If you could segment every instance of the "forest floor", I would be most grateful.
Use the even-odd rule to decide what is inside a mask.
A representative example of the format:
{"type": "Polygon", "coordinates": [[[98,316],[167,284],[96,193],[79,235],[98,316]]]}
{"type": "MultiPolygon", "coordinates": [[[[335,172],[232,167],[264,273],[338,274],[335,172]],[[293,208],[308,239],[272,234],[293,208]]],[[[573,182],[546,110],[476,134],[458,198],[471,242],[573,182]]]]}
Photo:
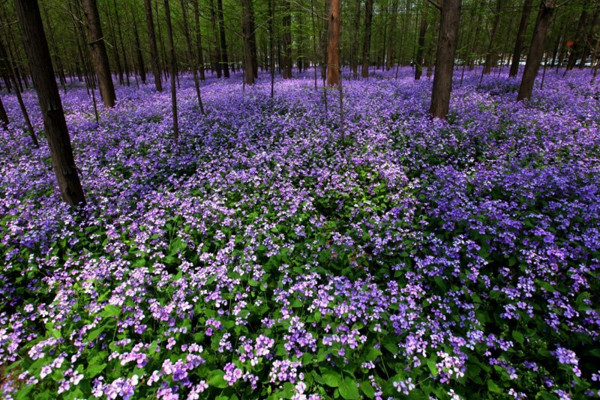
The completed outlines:
{"type": "MultiPolygon", "coordinates": [[[[172,140],[169,92],[157,94],[150,85],[117,88],[118,105],[113,109],[101,109],[97,123],[85,88],[75,84],[61,94],[88,206],[73,212],[59,199],[45,138],[37,151],[23,129],[15,96],[3,94],[4,104],[15,122],[0,134],[0,361],[12,376],[0,388],[0,397],[22,399],[248,399],[477,398],[580,399],[599,395],[600,353],[600,84],[590,84],[590,71],[549,72],[529,104],[515,103],[519,80],[494,75],[481,78],[478,71],[457,75],[448,122],[428,118],[431,80],[413,81],[411,69],[401,69],[397,80],[393,71],[360,81],[344,80],[345,129],[340,129],[337,90],[327,90],[327,111],[322,87],[315,91],[311,75],[287,81],[277,80],[274,99],[269,98],[269,75],[261,75],[258,86],[242,88],[240,76],[228,81],[209,80],[201,85],[206,117],[199,112],[192,80],[187,77],[180,80],[180,140],[176,146],[172,140]]],[[[43,130],[34,92],[23,94],[36,128],[43,130]]]]}

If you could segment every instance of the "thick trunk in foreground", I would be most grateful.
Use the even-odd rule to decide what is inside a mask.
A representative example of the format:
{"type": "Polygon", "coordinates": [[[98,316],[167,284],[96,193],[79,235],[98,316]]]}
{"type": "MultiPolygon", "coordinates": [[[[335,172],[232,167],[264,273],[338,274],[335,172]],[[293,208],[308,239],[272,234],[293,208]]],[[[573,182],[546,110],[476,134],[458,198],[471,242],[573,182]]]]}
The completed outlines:
{"type": "Polygon", "coordinates": [[[362,65],[362,69],[361,74],[363,78],[368,78],[369,75],[370,57],[371,29],[373,12],[373,0],[366,0],[365,13],[365,31],[363,44],[362,65]]]}
{"type": "Polygon", "coordinates": [[[544,49],[544,43],[552,18],[556,5],[556,0],[542,0],[540,6],[526,63],[517,99],[517,101],[526,100],[530,99],[543,55],[544,49]]]}
{"type": "Polygon", "coordinates": [[[341,15],[341,0],[331,0],[330,10],[328,18],[329,22],[328,27],[328,57],[327,80],[328,86],[333,86],[340,83],[340,64],[339,60],[340,56],[340,31],[341,25],[340,21],[341,15]]]}
{"type": "Polygon", "coordinates": [[[24,40],[24,46],[37,93],[51,154],[52,164],[63,199],[70,205],[85,205],[85,199],[75,164],[65,118],[46,39],[39,8],[37,1],[25,0],[15,0],[15,6],[24,40]]]}
{"type": "Polygon", "coordinates": [[[151,66],[154,77],[156,90],[160,92],[163,90],[162,85],[160,69],[159,62],[159,57],[158,50],[156,42],[156,37],[154,27],[152,9],[151,0],[144,0],[145,11],[147,28],[151,57],[151,66]]]}
{"type": "Polygon", "coordinates": [[[515,45],[512,58],[511,67],[509,73],[509,77],[515,77],[518,73],[521,54],[523,47],[524,36],[526,32],[529,18],[531,12],[533,0],[524,0],[522,13],[521,14],[521,18],[517,35],[515,42],[515,45]]]}
{"type": "Polygon", "coordinates": [[[93,62],[97,77],[101,95],[104,104],[108,107],[113,107],[116,101],[116,97],[109,66],[108,58],[98,12],[97,6],[95,0],[82,0],[83,9],[88,23],[89,34],[91,42],[93,62]]]}
{"type": "Polygon", "coordinates": [[[458,34],[461,6],[461,0],[444,0],[441,7],[441,19],[436,61],[435,66],[430,113],[435,118],[446,118],[449,110],[450,95],[451,93],[454,62],[458,39],[458,34]]]}

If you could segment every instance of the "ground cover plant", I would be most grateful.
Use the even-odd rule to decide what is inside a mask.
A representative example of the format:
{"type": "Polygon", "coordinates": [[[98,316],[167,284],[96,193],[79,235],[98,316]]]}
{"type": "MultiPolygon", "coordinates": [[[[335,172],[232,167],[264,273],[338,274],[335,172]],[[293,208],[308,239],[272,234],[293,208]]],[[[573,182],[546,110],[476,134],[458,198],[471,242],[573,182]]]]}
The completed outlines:
{"type": "MultiPolygon", "coordinates": [[[[564,78],[550,71],[528,105],[516,101],[517,79],[467,72],[462,83],[456,79],[448,121],[429,119],[430,81],[414,81],[410,68],[362,81],[344,80],[345,128],[342,138],[337,111],[337,89],[327,91],[329,110],[324,108],[323,89],[314,90],[310,76],[276,82],[275,98],[270,100],[267,76],[242,92],[241,79],[226,82],[210,79],[201,87],[207,115],[198,112],[192,78],[180,77],[180,143],[172,142],[169,94],[154,92],[152,85],[117,89],[118,104],[112,109],[101,108],[97,123],[85,89],[74,83],[62,98],[88,205],[76,212],[60,201],[43,135],[40,149],[33,148],[17,116],[9,129],[0,128],[0,331],[1,397],[8,399],[437,399],[579,399],[599,396],[600,136],[600,86],[590,83],[590,71],[573,71],[564,78]]],[[[38,130],[42,130],[34,92],[23,94],[38,130]]],[[[2,97],[9,115],[20,116],[15,98],[2,97]]]]}

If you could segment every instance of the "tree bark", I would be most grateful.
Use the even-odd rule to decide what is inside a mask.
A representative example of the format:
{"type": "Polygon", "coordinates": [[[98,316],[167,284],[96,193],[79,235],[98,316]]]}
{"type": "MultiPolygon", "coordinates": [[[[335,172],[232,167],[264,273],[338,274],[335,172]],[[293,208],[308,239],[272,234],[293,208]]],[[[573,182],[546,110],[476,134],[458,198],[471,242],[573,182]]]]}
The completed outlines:
{"type": "Polygon", "coordinates": [[[530,99],[532,94],[534,84],[544,52],[544,43],[552,18],[556,5],[556,0],[542,0],[540,6],[526,63],[517,99],[517,101],[526,100],[530,99]]]}
{"type": "Polygon", "coordinates": [[[197,49],[196,53],[197,59],[197,64],[199,69],[200,79],[204,82],[205,78],[204,59],[202,45],[202,39],[200,23],[200,16],[198,0],[194,0],[193,4],[194,8],[195,29],[196,43],[197,49]]]}
{"type": "Polygon", "coordinates": [[[172,104],[173,126],[174,140],[177,144],[179,136],[179,130],[177,108],[177,95],[176,91],[177,69],[177,64],[175,52],[171,19],[169,4],[169,0],[164,0],[165,14],[166,20],[168,41],[170,58],[170,69],[171,75],[170,79],[171,93],[172,104]]]}
{"type": "Polygon", "coordinates": [[[390,70],[392,66],[393,62],[394,51],[395,35],[395,31],[397,23],[398,0],[394,0],[392,4],[391,14],[391,18],[390,27],[387,39],[388,39],[387,45],[386,66],[386,70],[390,70]]]}
{"type": "Polygon", "coordinates": [[[373,0],[366,0],[364,26],[365,26],[364,41],[363,39],[362,69],[361,74],[363,78],[368,78],[369,74],[370,58],[371,29],[372,24],[373,4],[373,0]]]}
{"type": "Polygon", "coordinates": [[[485,64],[483,71],[484,75],[491,73],[492,67],[496,62],[497,58],[495,43],[497,33],[500,22],[503,5],[503,0],[497,0],[495,13],[494,14],[494,19],[490,36],[490,39],[487,51],[486,59],[485,64]]]}
{"type": "Polygon", "coordinates": [[[199,81],[197,64],[196,63],[196,58],[194,55],[192,42],[191,35],[189,31],[187,14],[186,5],[184,0],[180,0],[180,3],[182,11],[183,23],[184,35],[186,40],[188,55],[189,62],[191,65],[193,78],[199,107],[202,114],[204,114],[204,109],[202,101],[199,81]]]}
{"type": "Polygon", "coordinates": [[[329,22],[328,27],[328,57],[327,82],[328,86],[338,85],[340,82],[340,50],[341,8],[341,0],[331,0],[330,9],[328,18],[329,22]]]}
{"type": "Polygon", "coordinates": [[[9,119],[4,106],[1,97],[0,100],[0,121],[3,123],[4,127],[7,127],[9,123],[9,119]]]}
{"type": "Polygon", "coordinates": [[[243,45],[244,73],[245,79],[245,83],[252,86],[255,82],[255,69],[252,51],[251,39],[250,38],[252,34],[251,19],[251,4],[252,0],[242,0],[242,23],[243,45]]]}
{"type": "Polygon", "coordinates": [[[461,6],[462,0],[444,0],[441,7],[441,19],[436,61],[435,66],[430,113],[432,117],[445,119],[448,113],[452,84],[454,61],[457,45],[461,6]]]}
{"type": "Polygon", "coordinates": [[[90,36],[94,68],[98,79],[98,83],[103,101],[104,105],[108,107],[113,107],[116,101],[116,97],[109,66],[108,58],[98,12],[97,6],[95,0],[82,0],[83,9],[88,23],[89,36],[90,36]]]}
{"type": "Polygon", "coordinates": [[[144,85],[146,82],[146,69],[143,56],[137,23],[137,19],[133,6],[130,10],[133,21],[134,29],[134,34],[136,53],[140,79],[144,85]]]}
{"type": "Polygon", "coordinates": [[[422,73],[425,60],[424,56],[425,48],[425,39],[427,31],[428,25],[427,13],[426,4],[423,4],[419,31],[417,51],[415,63],[415,80],[420,80],[422,73]]]}
{"type": "Polygon", "coordinates": [[[218,21],[220,36],[220,49],[222,65],[223,72],[225,79],[230,77],[227,45],[225,33],[224,20],[224,16],[223,9],[222,0],[217,0],[218,14],[218,21]]]}
{"type": "Polygon", "coordinates": [[[291,35],[291,7],[290,0],[283,0],[283,12],[282,23],[283,27],[282,40],[282,58],[283,78],[288,79],[292,78],[292,65],[291,46],[292,42],[291,35]]]}
{"type": "Polygon", "coordinates": [[[85,206],[85,199],[75,163],[65,118],[48,47],[38,4],[36,0],[15,0],[15,5],[23,36],[23,41],[38,98],[50,149],[53,168],[56,175],[61,194],[64,201],[73,206],[85,206]]]}
{"type": "Polygon", "coordinates": [[[360,24],[361,6],[362,0],[355,0],[355,8],[353,22],[353,33],[352,52],[350,60],[353,79],[358,79],[359,50],[360,24]]]}
{"type": "Polygon", "coordinates": [[[533,0],[524,0],[522,13],[516,39],[515,40],[515,45],[512,58],[511,67],[509,73],[509,77],[514,77],[518,75],[519,66],[525,33],[526,33],[528,22],[532,7],[533,0]]]}
{"type": "Polygon", "coordinates": [[[217,79],[222,77],[221,52],[219,36],[219,25],[217,21],[217,18],[213,0],[209,0],[210,11],[211,15],[211,24],[214,36],[213,43],[215,51],[214,57],[215,61],[214,67],[217,74],[217,79]]]}
{"type": "Polygon", "coordinates": [[[152,7],[151,0],[144,0],[145,13],[146,17],[147,30],[149,42],[151,57],[151,66],[154,77],[156,90],[160,92],[163,90],[160,70],[158,49],[157,47],[154,26],[152,11],[152,7]]]}

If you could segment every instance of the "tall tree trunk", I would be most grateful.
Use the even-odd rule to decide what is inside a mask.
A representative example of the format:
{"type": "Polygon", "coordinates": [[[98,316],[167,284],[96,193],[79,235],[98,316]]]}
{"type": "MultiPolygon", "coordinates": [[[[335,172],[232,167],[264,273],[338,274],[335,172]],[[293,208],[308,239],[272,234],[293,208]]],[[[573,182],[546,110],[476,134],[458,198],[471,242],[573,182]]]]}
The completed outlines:
{"type": "Polygon", "coordinates": [[[328,86],[333,86],[340,83],[340,50],[341,8],[341,0],[331,0],[328,21],[329,19],[328,28],[328,57],[327,80],[328,86]]]}
{"type": "Polygon", "coordinates": [[[268,0],[268,7],[269,17],[268,21],[269,41],[269,65],[271,81],[270,82],[270,97],[273,98],[274,96],[274,90],[275,68],[274,43],[274,11],[273,0],[268,0]]]}
{"type": "Polygon", "coordinates": [[[256,79],[258,76],[258,58],[256,40],[256,31],[254,10],[254,6],[253,1],[250,1],[249,14],[250,22],[249,27],[250,25],[250,45],[251,55],[254,71],[254,75],[256,79]]]}
{"type": "Polygon", "coordinates": [[[85,198],[74,160],[71,144],[53,68],[48,46],[37,1],[25,0],[15,0],[15,6],[24,40],[24,45],[38,98],[50,149],[53,167],[63,199],[70,205],[85,205],[85,198]]]}
{"type": "Polygon", "coordinates": [[[157,47],[154,26],[152,10],[151,0],[144,0],[145,13],[146,17],[147,30],[151,56],[151,66],[154,77],[156,90],[160,92],[163,90],[160,70],[158,49],[157,47]]]}
{"type": "Polygon", "coordinates": [[[441,19],[436,61],[435,66],[430,113],[435,118],[446,118],[449,110],[450,94],[451,94],[454,62],[455,54],[457,45],[461,6],[462,0],[444,0],[441,7],[441,19]]]}
{"type": "Polygon", "coordinates": [[[123,86],[125,82],[123,70],[121,62],[121,58],[118,50],[117,43],[117,39],[115,30],[114,26],[112,22],[112,17],[110,11],[110,4],[105,4],[104,10],[109,32],[111,37],[105,42],[109,45],[108,46],[112,51],[120,85],[123,86]]]}
{"type": "Polygon", "coordinates": [[[368,78],[369,75],[370,57],[371,30],[372,26],[373,0],[366,0],[364,25],[365,29],[363,45],[362,64],[362,69],[361,74],[363,78],[368,78]]]}
{"type": "MultiPolygon", "coordinates": [[[[64,91],[66,92],[66,80],[64,72],[64,69],[58,48],[55,48],[54,51],[59,78],[64,91]]],[[[52,45],[56,43],[54,35],[54,31],[50,20],[45,2],[42,2],[42,11],[44,15],[44,19],[46,20],[46,26],[47,24],[49,38],[52,45]]]]}
{"type": "Polygon", "coordinates": [[[214,36],[213,42],[215,51],[215,67],[217,75],[217,79],[222,77],[221,50],[219,36],[219,25],[217,21],[217,14],[215,9],[213,0],[209,0],[210,9],[211,17],[211,24],[214,36]]]}
{"type": "Polygon", "coordinates": [[[91,42],[90,44],[92,49],[93,62],[97,77],[102,99],[105,106],[109,107],[113,107],[116,101],[116,97],[109,66],[108,58],[98,12],[97,6],[95,0],[82,0],[83,9],[88,23],[88,29],[91,42]]]}
{"type": "Polygon", "coordinates": [[[131,7],[130,10],[133,21],[134,29],[134,34],[136,53],[140,79],[141,79],[142,83],[146,84],[146,69],[143,56],[137,23],[137,18],[133,7],[131,7]]]}
{"type": "Polygon", "coordinates": [[[580,16],[577,29],[576,36],[572,50],[569,56],[567,64],[566,71],[572,70],[575,66],[578,57],[580,56],[584,46],[585,34],[586,27],[588,16],[587,8],[588,2],[586,1],[583,5],[583,9],[580,16]]]}
{"type": "Polygon", "coordinates": [[[428,27],[427,10],[425,2],[424,2],[422,8],[421,18],[419,31],[418,42],[415,66],[415,80],[419,80],[422,74],[424,62],[425,60],[424,56],[425,48],[425,39],[428,27]]]}
{"type": "Polygon", "coordinates": [[[252,86],[255,82],[255,76],[254,72],[255,70],[252,53],[252,47],[250,38],[252,34],[251,25],[250,21],[251,17],[250,12],[252,0],[242,0],[242,22],[243,44],[243,51],[244,69],[245,83],[252,86]]]}
{"type": "Polygon", "coordinates": [[[397,23],[398,0],[394,0],[392,4],[390,29],[388,35],[387,49],[386,64],[386,70],[390,70],[392,66],[394,53],[393,48],[395,41],[395,31],[397,23]]]}
{"type": "Polygon", "coordinates": [[[515,77],[518,73],[521,54],[523,47],[524,38],[527,28],[528,22],[532,7],[533,0],[524,0],[519,27],[515,41],[515,45],[512,58],[511,67],[509,73],[509,77],[515,77]]]}
{"type": "MultiPolygon", "coordinates": [[[[127,54],[124,43],[122,32],[120,21],[120,17],[116,0],[113,0],[113,6],[115,10],[115,14],[117,27],[117,32],[119,37],[119,41],[121,48],[121,52],[123,53],[124,71],[125,73],[127,86],[130,86],[130,79],[129,81],[130,69],[127,54]]],[[[115,45],[116,47],[116,40],[115,45]]]]}
{"type": "Polygon", "coordinates": [[[359,51],[360,24],[361,6],[362,0],[355,0],[355,7],[353,21],[353,32],[352,51],[350,60],[353,77],[354,80],[358,78],[359,51]]]}
{"type": "Polygon", "coordinates": [[[195,30],[196,44],[197,48],[196,52],[197,60],[197,64],[199,68],[200,78],[203,82],[205,79],[204,58],[203,54],[202,43],[202,39],[200,21],[200,16],[198,0],[194,0],[193,3],[194,8],[195,30]]]}
{"type": "Polygon", "coordinates": [[[176,91],[177,69],[177,63],[175,53],[170,11],[169,4],[169,0],[164,0],[165,15],[166,19],[168,42],[170,58],[171,80],[170,82],[171,90],[173,125],[174,140],[177,144],[179,136],[179,130],[177,108],[177,95],[176,91]]]}
{"type": "Polygon", "coordinates": [[[526,63],[517,99],[517,101],[526,100],[530,99],[532,94],[534,84],[544,52],[544,43],[552,18],[556,5],[556,0],[541,0],[540,6],[526,63]]]}
{"type": "Polygon", "coordinates": [[[597,5],[593,15],[591,21],[588,25],[587,30],[584,35],[583,44],[582,43],[583,48],[581,54],[580,61],[577,68],[583,69],[585,65],[587,59],[590,54],[594,33],[600,12],[600,5],[597,5]]]}
{"type": "Polygon", "coordinates": [[[198,104],[202,114],[204,114],[204,109],[202,100],[201,95],[196,58],[194,54],[192,41],[188,26],[188,22],[186,5],[184,0],[180,0],[180,3],[182,11],[183,23],[184,35],[186,40],[188,55],[189,62],[192,68],[192,73],[196,92],[197,96],[198,104]]]}
{"type": "Polygon", "coordinates": [[[490,36],[490,39],[487,51],[485,65],[483,70],[483,74],[490,74],[492,69],[493,64],[495,64],[497,59],[496,48],[496,44],[495,42],[498,29],[501,20],[501,16],[503,5],[503,0],[497,0],[496,5],[496,9],[494,13],[494,19],[490,36]]]}
{"type": "Polygon", "coordinates": [[[10,121],[3,103],[1,97],[0,98],[0,120],[3,124],[5,128],[7,127],[10,121]]]}
{"type": "Polygon", "coordinates": [[[217,0],[218,14],[218,20],[220,36],[220,48],[223,73],[225,78],[229,78],[230,77],[228,56],[228,52],[225,32],[224,21],[224,16],[223,9],[222,0],[217,0]]]}
{"type": "Polygon", "coordinates": [[[283,78],[286,79],[292,78],[292,71],[291,42],[291,5],[290,0],[283,0],[283,10],[282,25],[283,29],[282,38],[282,57],[283,78]]]}

